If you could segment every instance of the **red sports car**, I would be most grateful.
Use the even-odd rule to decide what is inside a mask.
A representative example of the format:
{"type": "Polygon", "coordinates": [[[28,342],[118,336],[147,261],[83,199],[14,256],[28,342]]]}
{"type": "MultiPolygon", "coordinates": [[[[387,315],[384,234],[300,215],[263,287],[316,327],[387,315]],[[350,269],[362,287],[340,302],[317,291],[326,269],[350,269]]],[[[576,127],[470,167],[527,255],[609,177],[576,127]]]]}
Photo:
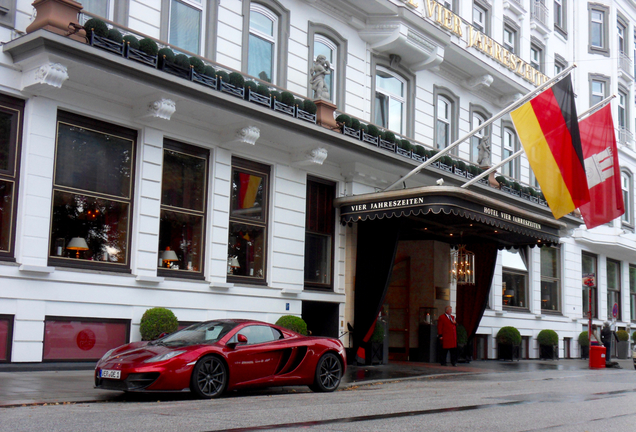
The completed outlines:
{"type": "Polygon", "coordinates": [[[109,351],[97,363],[95,371],[95,388],[135,392],[168,391],[191,391],[201,398],[219,397],[224,391],[243,388],[291,385],[308,385],[312,391],[331,392],[338,388],[346,367],[345,349],[339,340],[325,337],[308,337],[278,326],[254,320],[229,319],[209,321],[196,324],[151,342],[134,342],[109,351]]]}

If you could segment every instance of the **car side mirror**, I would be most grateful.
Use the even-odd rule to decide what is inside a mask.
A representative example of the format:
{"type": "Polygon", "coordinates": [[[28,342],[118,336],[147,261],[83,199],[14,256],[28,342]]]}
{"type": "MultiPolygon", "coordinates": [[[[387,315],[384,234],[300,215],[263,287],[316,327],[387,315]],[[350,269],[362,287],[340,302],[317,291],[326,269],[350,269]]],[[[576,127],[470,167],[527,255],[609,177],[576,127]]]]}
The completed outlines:
{"type": "Polygon", "coordinates": [[[241,334],[239,334],[234,336],[228,341],[226,345],[231,348],[235,348],[237,345],[242,344],[246,344],[248,343],[248,339],[245,335],[241,334]]]}

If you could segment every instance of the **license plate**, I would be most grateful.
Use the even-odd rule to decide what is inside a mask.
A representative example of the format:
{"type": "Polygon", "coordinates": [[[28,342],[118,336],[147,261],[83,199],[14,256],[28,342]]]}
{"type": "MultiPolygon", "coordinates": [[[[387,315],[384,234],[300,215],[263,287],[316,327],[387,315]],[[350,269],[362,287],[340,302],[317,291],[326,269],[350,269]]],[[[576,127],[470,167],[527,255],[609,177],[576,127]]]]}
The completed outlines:
{"type": "Polygon", "coordinates": [[[121,371],[119,370],[101,370],[100,375],[101,378],[116,379],[120,379],[121,377],[121,371]]]}

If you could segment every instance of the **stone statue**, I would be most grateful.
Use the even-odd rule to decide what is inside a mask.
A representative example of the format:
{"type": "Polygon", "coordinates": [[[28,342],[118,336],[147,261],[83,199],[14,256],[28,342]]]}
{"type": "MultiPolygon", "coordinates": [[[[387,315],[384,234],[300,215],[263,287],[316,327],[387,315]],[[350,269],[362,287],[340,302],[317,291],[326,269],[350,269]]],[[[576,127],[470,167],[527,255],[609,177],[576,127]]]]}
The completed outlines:
{"type": "Polygon", "coordinates": [[[479,145],[477,146],[478,152],[477,161],[478,165],[483,166],[490,166],[491,148],[489,142],[490,138],[487,136],[481,139],[479,145]]]}
{"type": "Polygon", "coordinates": [[[325,76],[331,73],[329,62],[324,55],[318,55],[313,65],[310,69],[310,84],[313,91],[313,99],[319,99],[328,100],[330,99],[329,90],[325,82],[325,76]]]}

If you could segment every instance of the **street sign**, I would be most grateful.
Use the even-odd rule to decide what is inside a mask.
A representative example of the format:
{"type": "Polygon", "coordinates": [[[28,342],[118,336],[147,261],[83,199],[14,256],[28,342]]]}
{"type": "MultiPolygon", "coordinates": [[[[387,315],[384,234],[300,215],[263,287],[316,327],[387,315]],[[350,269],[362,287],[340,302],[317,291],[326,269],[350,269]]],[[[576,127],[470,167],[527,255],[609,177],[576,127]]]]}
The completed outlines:
{"type": "Polygon", "coordinates": [[[612,312],[613,318],[617,318],[618,314],[618,304],[616,303],[614,303],[612,310],[612,312]]]}

